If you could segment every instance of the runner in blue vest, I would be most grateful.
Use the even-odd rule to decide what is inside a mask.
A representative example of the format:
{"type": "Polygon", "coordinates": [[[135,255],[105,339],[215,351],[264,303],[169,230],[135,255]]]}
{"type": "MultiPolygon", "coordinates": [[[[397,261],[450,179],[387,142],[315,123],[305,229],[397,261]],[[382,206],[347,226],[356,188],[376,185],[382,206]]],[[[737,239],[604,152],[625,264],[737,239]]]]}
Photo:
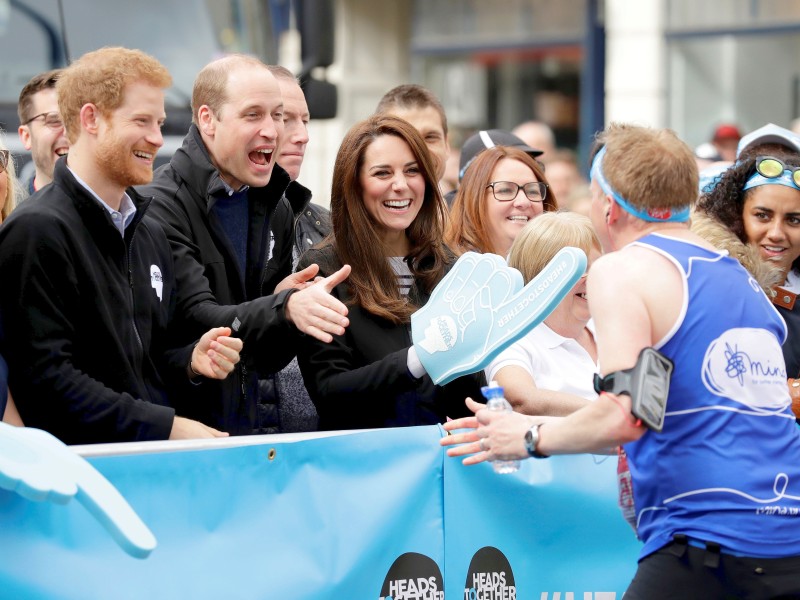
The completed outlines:
{"type": "MultiPolygon", "coordinates": [[[[674,363],[661,432],[636,418],[647,413],[631,400],[648,397],[648,393],[602,393],[597,401],[565,418],[548,418],[491,413],[479,404],[468,401],[476,416],[447,423],[447,430],[473,428],[442,440],[444,445],[463,444],[448,451],[451,456],[467,455],[466,464],[504,458],[587,452],[623,445],[628,456],[635,508],[634,525],[643,544],[638,571],[625,595],[625,599],[800,598],[800,435],[791,410],[781,345],[786,335],[786,324],[745,269],[688,230],[689,209],[696,196],[697,176],[692,151],[670,131],[627,126],[611,126],[601,137],[604,146],[593,162],[591,218],[607,254],[596,261],[587,281],[590,308],[596,322],[599,360],[605,383],[614,382],[608,375],[633,368],[643,348],[655,348],[674,363]]],[[[601,389],[619,389],[599,382],[601,389]]]]}

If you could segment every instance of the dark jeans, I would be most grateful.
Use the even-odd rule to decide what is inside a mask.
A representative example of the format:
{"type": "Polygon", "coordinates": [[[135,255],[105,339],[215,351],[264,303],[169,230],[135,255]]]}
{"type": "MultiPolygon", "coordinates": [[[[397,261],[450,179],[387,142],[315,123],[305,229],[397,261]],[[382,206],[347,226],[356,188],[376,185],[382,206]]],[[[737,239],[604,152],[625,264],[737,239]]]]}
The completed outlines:
{"type": "Polygon", "coordinates": [[[714,600],[718,599],[777,600],[800,600],[800,557],[770,559],[739,557],[721,553],[711,545],[706,549],[689,545],[677,536],[675,541],[640,561],[636,574],[624,596],[624,600],[714,600]]]}

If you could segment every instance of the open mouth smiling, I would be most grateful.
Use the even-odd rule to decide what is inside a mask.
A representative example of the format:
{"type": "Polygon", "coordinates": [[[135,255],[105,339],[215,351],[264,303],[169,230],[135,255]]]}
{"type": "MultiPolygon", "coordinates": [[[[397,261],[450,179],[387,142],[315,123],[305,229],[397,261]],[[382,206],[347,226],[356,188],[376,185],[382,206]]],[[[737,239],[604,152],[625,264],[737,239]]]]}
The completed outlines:
{"type": "Polygon", "coordinates": [[[270,148],[264,148],[262,149],[255,150],[249,153],[249,157],[252,162],[259,165],[267,165],[271,162],[273,155],[274,149],[270,148]]]}
{"type": "Polygon", "coordinates": [[[406,199],[404,200],[388,200],[383,203],[385,207],[391,210],[406,210],[411,204],[411,199],[406,199]]]}
{"type": "Polygon", "coordinates": [[[153,162],[152,161],[154,157],[154,153],[151,153],[139,150],[134,150],[133,153],[136,157],[149,162],[153,162]]]}

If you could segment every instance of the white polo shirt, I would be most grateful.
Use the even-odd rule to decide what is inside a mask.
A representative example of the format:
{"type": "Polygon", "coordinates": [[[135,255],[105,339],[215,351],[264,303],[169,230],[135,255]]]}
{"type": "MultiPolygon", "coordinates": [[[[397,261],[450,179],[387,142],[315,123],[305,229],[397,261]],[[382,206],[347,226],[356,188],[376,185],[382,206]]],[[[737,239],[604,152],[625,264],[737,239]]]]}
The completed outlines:
{"type": "MultiPolygon", "coordinates": [[[[573,394],[589,400],[594,400],[597,396],[593,387],[593,374],[599,372],[598,367],[589,354],[575,339],[564,337],[556,333],[545,324],[541,323],[524,337],[502,352],[493,360],[485,370],[488,381],[492,381],[500,369],[511,365],[521,367],[531,375],[539,389],[563,392],[573,394]]],[[[587,322],[587,327],[594,336],[593,321],[587,322]]]]}

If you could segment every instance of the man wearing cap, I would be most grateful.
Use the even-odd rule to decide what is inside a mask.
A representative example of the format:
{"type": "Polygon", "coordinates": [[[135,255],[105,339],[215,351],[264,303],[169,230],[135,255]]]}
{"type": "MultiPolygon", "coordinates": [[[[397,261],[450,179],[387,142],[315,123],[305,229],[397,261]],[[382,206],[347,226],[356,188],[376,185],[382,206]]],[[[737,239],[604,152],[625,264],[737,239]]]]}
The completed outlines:
{"type": "Polygon", "coordinates": [[[605,144],[593,161],[591,218],[606,253],[592,265],[587,284],[588,298],[595,322],[599,361],[605,376],[594,384],[600,395],[596,401],[567,417],[546,419],[513,413],[502,415],[487,411],[483,405],[467,401],[477,416],[446,423],[445,429],[475,428],[443,438],[442,445],[464,444],[447,452],[453,456],[469,455],[464,464],[494,460],[599,451],[624,445],[632,481],[635,518],[631,520],[643,545],[636,574],[625,594],[625,600],[681,598],[799,598],[800,594],[800,431],[794,423],[780,345],[786,326],[743,267],[688,230],[688,219],[699,181],[692,151],[669,130],[613,125],[600,138],[605,144]],[[656,350],[675,365],[670,373],[661,359],[638,371],[644,349],[656,350]],[[641,385],[616,385],[641,371],[641,385]]]}
{"type": "Polygon", "coordinates": [[[735,161],[737,145],[741,138],[741,134],[736,126],[731,124],[721,124],[715,129],[711,144],[716,148],[721,160],[726,161],[735,161]]]}

